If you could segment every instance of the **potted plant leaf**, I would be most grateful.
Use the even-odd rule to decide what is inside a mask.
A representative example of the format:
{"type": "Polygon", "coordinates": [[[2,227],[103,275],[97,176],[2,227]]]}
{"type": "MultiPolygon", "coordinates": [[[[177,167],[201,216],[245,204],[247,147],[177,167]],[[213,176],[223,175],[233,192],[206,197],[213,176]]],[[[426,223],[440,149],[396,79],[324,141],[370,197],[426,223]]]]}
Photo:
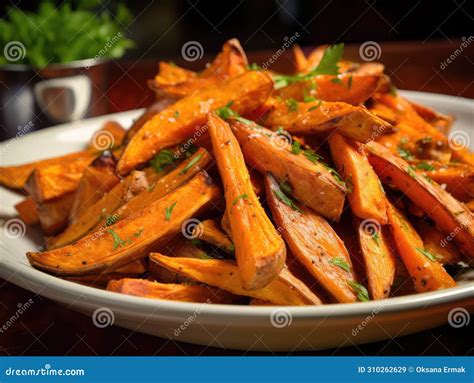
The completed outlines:
{"type": "Polygon", "coordinates": [[[8,9],[6,18],[0,21],[0,42],[2,49],[0,57],[0,96],[3,104],[0,112],[1,140],[58,123],[77,120],[82,118],[106,113],[107,67],[110,60],[121,57],[127,49],[133,47],[133,42],[125,37],[123,29],[128,25],[132,17],[126,6],[118,2],[113,8],[107,1],[107,7],[99,0],[66,1],[57,6],[53,1],[44,0],[40,2],[35,12],[25,11],[15,7],[8,9]]]}

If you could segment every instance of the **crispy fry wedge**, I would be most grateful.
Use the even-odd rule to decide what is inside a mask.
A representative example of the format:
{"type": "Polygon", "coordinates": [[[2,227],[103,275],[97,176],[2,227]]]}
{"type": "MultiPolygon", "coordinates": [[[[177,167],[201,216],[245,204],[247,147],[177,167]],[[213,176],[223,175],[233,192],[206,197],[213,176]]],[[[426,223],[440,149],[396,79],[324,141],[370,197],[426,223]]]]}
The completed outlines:
{"type": "Polygon", "coordinates": [[[126,148],[116,168],[121,175],[127,174],[136,167],[151,159],[160,149],[180,143],[194,134],[197,126],[206,124],[206,117],[208,113],[226,105],[233,101],[232,107],[237,113],[242,114],[253,110],[265,102],[273,87],[273,82],[267,74],[257,71],[250,71],[229,80],[218,86],[198,90],[192,96],[182,99],[171,105],[148,121],[132,139],[126,148]]]}
{"type": "Polygon", "coordinates": [[[309,64],[307,59],[303,51],[300,47],[300,46],[296,44],[294,45],[293,46],[293,54],[295,62],[295,66],[296,72],[302,72],[306,70],[309,64]]]}
{"type": "Polygon", "coordinates": [[[119,293],[141,297],[156,299],[171,300],[189,302],[230,304],[235,302],[237,297],[228,292],[211,286],[197,285],[165,284],[141,279],[125,278],[123,279],[110,281],[107,286],[107,290],[119,293]]]}
{"type": "Polygon", "coordinates": [[[112,150],[122,145],[124,139],[126,134],[126,130],[118,123],[114,121],[107,121],[102,128],[95,132],[87,146],[87,150],[94,152],[101,152],[105,150],[112,150]]]}
{"type": "Polygon", "coordinates": [[[465,164],[459,163],[440,164],[433,161],[417,161],[413,164],[417,170],[424,173],[429,178],[441,185],[445,185],[445,189],[456,198],[461,201],[468,201],[474,198],[474,167],[465,164]]]}
{"type": "Polygon", "coordinates": [[[85,168],[74,196],[74,201],[71,210],[70,218],[70,223],[74,223],[78,217],[100,199],[120,181],[115,172],[116,161],[110,152],[106,151],[100,156],[95,159],[90,165],[85,168]]]}
{"type": "Polygon", "coordinates": [[[425,221],[420,221],[417,226],[418,232],[423,242],[425,247],[431,254],[435,255],[438,261],[442,264],[455,264],[462,259],[459,251],[453,243],[451,237],[448,237],[442,233],[433,225],[425,221]]]}
{"type": "Polygon", "coordinates": [[[371,166],[362,147],[356,143],[338,134],[332,134],[329,139],[329,144],[333,161],[336,165],[337,169],[349,187],[348,199],[353,214],[362,219],[374,219],[381,225],[385,225],[387,221],[385,197],[384,191],[377,176],[371,166]]]}
{"type": "Polygon", "coordinates": [[[426,213],[436,224],[438,228],[448,235],[454,232],[454,240],[465,254],[474,258],[474,216],[466,207],[438,185],[422,176],[417,174],[409,164],[402,159],[394,155],[387,149],[378,143],[371,142],[366,145],[368,157],[375,171],[383,182],[393,185],[402,192],[426,213]]]}
{"type": "Polygon", "coordinates": [[[413,227],[405,217],[393,205],[389,204],[387,209],[390,226],[393,238],[398,254],[402,260],[415,284],[415,288],[417,292],[425,292],[454,287],[456,283],[434,256],[425,249],[423,242],[413,227]]]}
{"type": "Polygon", "coordinates": [[[77,217],[75,222],[66,228],[67,229],[56,237],[50,239],[47,244],[48,249],[55,249],[69,244],[83,237],[101,222],[105,219],[111,222],[117,219],[113,214],[115,210],[129,200],[135,195],[148,188],[147,178],[144,172],[140,171],[134,171],[119,183],[88,209],[84,211],[81,215],[77,217]]]}
{"type": "Polygon", "coordinates": [[[236,39],[231,39],[224,44],[222,50],[208,67],[200,73],[196,73],[176,66],[161,62],[159,73],[154,80],[149,82],[150,87],[156,92],[159,97],[163,95],[176,99],[178,99],[189,95],[200,89],[222,83],[223,81],[241,74],[245,72],[248,64],[246,56],[238,40],[236,39]]]}
{"type": "Polygon", "coordinates": [[[27,225],[34,225],[39,223],[38,208],[38,204],[34,200],[29,197],[27,197],[20,202],[15,205],[15,208],[18,213],[21,220],[27,225]]]}
{"type": "Polygon", "coordinates": [[[366,273],[368,281],[368,288],[371,298],[375,300],[387,298],[390,294],[391,289],[396,273],[396,260],[395,255],[392,251],[392,245],[386,228],[381,226],[377,221],[369,220],[362,220],[354,216],[354,225],[356,229],[362,256],[365,266],[366,273]]]}
{"type": "Polygon", "coordinates": [[[71,161],[60,162],[34,168],[23,187],[36,202],[41,202],[51,200],[60,197],[65,194],[75,191],[79,185],[84,170],[95,158],[96,154],[89,153],[89,154],[76,158],[71,161]]]}
{"type": "Polygon", "coordinates": [[[55,235],[66,227],[71,210],[74,200],[74,193],[67,193],[56,199],[43,202],[38,205],[38,217],[41,228],[44,234],[49,235],[55,235]]]}
{"type": "Polygon", "coordinates": [[[86,275],[100,272],[104,270],[112,271],[132,261],[146,257],[150,249],[179,232],[184,221],[201,211],[220,196],[219,188],[213,185],[207,173],[203,172],[195,177],[187,184],[152,203],[146,208],[129,217],[105,229],[91,234],[83,238],[74,244],[50,251],[27,253],[28,259],[33,266],[48,272],[59,275],[86,275]]]}
{"type": "Polygon", "coordinates": [[[200,225],[195,228],[194,235],[201,240],[211,244],[227,252],[232,253],[234,250],[234,246],[232,242],[225,232],[223,232],[220,226],[216,220],[203,220],[200,225]]]}
{"type": "Polygon", "coordinates": [[[126,145],[136,133],[140,130],[143,125],[155,115],[160,112],[167,107],[173,103],[167,99],[161,99],[154,103],[148,108],[145,111],[137,120],[135,120],[131,127],[126,131],[125,137],[123,143],[126,145]]]}
{"type": "Polygon", "coordinates": [[[356,302],[356,296],[348,283],[355,280],[355,276],[352,270],[350,257],[343,243],[325,219],[308,209],[299,205],[289,206],[282,197],[282,192],[273,176],[267,175],[265,180],[267,200],[270,206],[273,217],[292,253],[301,264],[305,267],[324,289],[328,292],[339,302],[356,302]]]}
{"type": "Polygon", "coordinates": [[[239,239],[235,241],[235,253],[243,286],[249,290],[259,289],[265,286],[278,276],[284,265],[286,252],[285,244],[271,223],[260,203],[253,189],[240,147],[228,124],[220,118],[213,114],[209,114],[208,125],[218,169],[224,185],[226,204],[226,211],[228,215],[233,239],[239,239]]]}
{"type": "Polygon", "coordinates": [[[344,203],[346,190],[344,184],[335,178],[327,166],[315,159],[312,161],[304,150],[291,145],[276,133],[254,124],[232,120],[231,126],[240,144],[247,163],[262,173],[272,173],[280,183],[287,182],[291,188],[293,195],[305,205],[326,217],[333,220],[339,219],[344,203]]]}
{"type": "Polygon", "coordinates": [[[432,125],[436,128],[442,133],[446,135],[448,134],[450,130],[454,120],[453,116],[443,114],[438,112],[433,109],[423,105],[410,101],[409,101],[411,105],[420,117],[424,119],[428,123],[432,125]]]}
{"type": "Polygon", "coordinates": [[[391,129],[391,125],[372,114],[366,108],[353,106],[345,103],[335,102],[314,101],[305,103],[300,102],[289,105],[283,102],[274,101],[273,107],[264,119],[264,125],[275,129],[280,126],[292,134],[307,134],[322,133],[336,131],[341,134],[357,141],[366,142],[391,129]]]}
{"type": "Polygon", "coordinates": [[[308,289],[306,285],[294,276],[285,268],[282,271],[275,279],[266,286],[260,289],[250,290],[245,289],[239,276],[239,269],[235,262],[213,259],[204,260],[200,259],[182,258],[178,258],[168,257],[158,253],[150,253],[150,262],[156,262],[160,265],[168,269],[182,274],[196,281],[220,288],[237,295],[241,295],[256,298],[270,302],[274,304],[287,305],[317,305],[321,304],[320,299],[308,289]]]}
{"type": "Polygon", "coordinates": [[[75,162],[76,161],[82,162],[88,159],[92,160],[94,157],[88,151],[83,151],[62,156],[41,160],[34,162],[21,165],[13,166],[0,167],[0,184],[8,188],[15,189],[22,189],[34,169],[42,169],[51,166],[59,166],[75,162]]]}

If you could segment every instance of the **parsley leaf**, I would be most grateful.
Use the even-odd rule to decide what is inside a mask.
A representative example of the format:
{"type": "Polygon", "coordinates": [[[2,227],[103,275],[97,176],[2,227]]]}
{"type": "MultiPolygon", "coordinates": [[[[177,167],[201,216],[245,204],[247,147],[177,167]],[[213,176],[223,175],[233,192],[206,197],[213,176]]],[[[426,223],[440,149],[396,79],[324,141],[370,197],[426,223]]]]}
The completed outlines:
{"type": "Polygon", "coordinates": [[[298,103],[295,99],[291,98],[290,98],[285,101],[288,109],[288,111],[292,112],[296,112],[298,109],[298,103]]]}
{"type": "Polygon", "coordinates": [[[119,247],[122,247],[126,245],[126,241],[121,239],[119,235],[113,230],[112,229],[108,229],[107,231],[112,237],[114,241],[113,246],[113,250],[115,250],[119,247]]]}
{"type": "Polygon", "coordinates": [[[184,174],[190,169],[201,159],[202,155],[202,153],[201,153],[189,161],[189,163],[178,173],[180,174],[184,174]]]}
{"type": "Polygon", "coordinates": [[[430,261],[435,262],[437,261],[437,257],[427,250],[423,248],[416,248],[416,250],[422,254],[430,260],[430,261]]]}
{"type": "Polygon", "coordinates": [[[244,199],[248,199],[248,195],[246,194],[242,194],[234,198],[233,203],[232,201],[232,206],[235,206],[239,200],[244,199]]]}
{"type": "Polygon", "coordinates": [[[276,190],[273,190],[274,195],[282,202],[293,209],[293,210],[297,211],[301,213],[303,211],[295,204],[296,203],[292,200],[279,189],[274,189],[276,190]]]}
{"type": "Polygon", "coordinates": [[[315,163],[320,162],[318,161],[322,160],[322,157],[313,150],[311,149],[305,149],[303,153],[306,158],[312,162],[315,163]]]}
{"type": "Polygon", "coordinates": [[[301,148],[301,144],[299,142],[295,141],[293,141],[291,145],[291,151],[292,153],[297,155],[301,153],[303,150],[301,148]]]}
{"type": "Polygon", "coordinates": [[[368,291],[365,286],[354,281],[348,281],[349,286],[350,286],[357,295],[358,300],[361,301],[365,302],[370,300],[368,291]]]}
{"type": "Polygon", "coordinates": [[[344,258],[340,257],[335,257],[330,260],[329,263],[339,267],[344,270],[348,272],[350,271],[350,267],[349,265],[344,258]]]}
{"type": "Polygon", "coordinates": [[[172,212],[177,203],[178,202],[174,202],[173,204],[168,207],[165,208],[165,220],[168,221],[171,219],[172,212]]]}
{"type": "Polygon", "coordinates": [[[219,117],[225,120],[229,119],[229,118],[234,116],[238,116],[238,114],[230,108],[233,105],[234,101],[229,101],[225,106],[218,109],[215,112],[219,117]]]}
{"type": "Polygon", "coordinates": [[[248,70],[253,70],[257,71],[263,69],[256,63],[250,63],[252,64],[248,64],[247,67],[248,70]]]}
{"type": "Polygon", "coordinates": [[[164,169],[167,166],[175,162],[177,159],[174,155],[173,151],[166,149],[164,149],[159,152],[150,162],[151,167],[155,170],[156,173],[161,173],[164,169]]]}
{"type": "Polygon", "coordinates": [[[433,166],[428,163],[423,161],[417,164],[416,165],[416,169],[423,170],[431,171],[436,169],[433,166]]]}
{"type": "Polygon", "coordinates": [[[397,149],[398,153],[400,156],[402,158],[408,161],[413,160],[414,157],[413,156],[411,152],[402,146],[399,146],[397,149]]]}

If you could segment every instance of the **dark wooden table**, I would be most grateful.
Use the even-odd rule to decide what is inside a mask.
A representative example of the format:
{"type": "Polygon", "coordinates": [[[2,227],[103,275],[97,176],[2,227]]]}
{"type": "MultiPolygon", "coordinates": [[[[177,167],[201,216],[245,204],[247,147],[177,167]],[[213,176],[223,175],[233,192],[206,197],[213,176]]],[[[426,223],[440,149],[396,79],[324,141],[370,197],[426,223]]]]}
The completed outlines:
{"type": "MultiPolygon", "coordinates": [[[[23,303],[32,298],[34,302],[29,309],[0,335],[0,355],[242,355],[239,351],[217,349],[186,344],[149,336],[112,326],[102,329],[95,327],[89,317],[77,313],[0,279],[0,326],[6,323],[17,309],[19,303],[23,303]]],[[[386,65],[387,71],[398,88],[474,98],[474,43],[458,54],[454,53],[460,48],[460,41],[438,42],[382,43],[380,61],[386,65]],[[457,56],[442,70],[443,64],[452,54],[457,56]]],[[[448,325],[414,335],[371,344],[337,349],[296,354],[319,355],[473,355],[472,330],[472,320],[469,326],[456,329],[448,325]]],[[[110,69],[110,88],[107,95],[110,113],[148,106],[153,98],[146,85],[146,80],[153,77],[157,70],[157,61],[115,62],[110,69]]],[[[273,68],[284,70],[291,68],[291,57],[285,54],[273,68]]],[[[274,52],[248,54],[252,62],[265,62],[274,52]]],[[[349,46],[346,50],[346,57],[360,62],[358,46],[349,46]]],[[[197,69],[206,62],[202,60],[191,65],[192,69],[197,69]]],[[[181,65],[190,64],[179,60],[175,61],[181,65]]],[[[260,353],[245,353],[253,356],[260,353]]]]}

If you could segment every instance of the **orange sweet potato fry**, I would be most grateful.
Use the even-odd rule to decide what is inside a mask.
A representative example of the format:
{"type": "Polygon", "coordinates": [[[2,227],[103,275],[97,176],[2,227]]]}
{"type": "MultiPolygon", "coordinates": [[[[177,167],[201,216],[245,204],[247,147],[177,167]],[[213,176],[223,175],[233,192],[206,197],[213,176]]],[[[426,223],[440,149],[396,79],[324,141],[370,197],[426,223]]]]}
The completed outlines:
{"type": "Polygon", "coordinates": [[[71,193],[67,193],[57,198],[39,203],[38,208],[38,217],[41,228],[44,234],[48,235],[54,235],[61,231],[66,227],[71,210],[74,200],[74,194],[72,191],[71,193]]]}
{"type": "Polygon", "coordinates": [[[234,252],[234,246],[232,242],[225,232],[223,232],[220,226],[216,220],[212,220],[208,219],[201,222],[200,226],[195,228],[196,237],[203,241],[211,244],[227,252],[234,252]]]}
{"type": "Polygon", "coordinates": [[[21,220],[27,225],[33,225],[39,223],[38,208],[38,204],[34,200],[28,197],[23,200],[15,205],[15,208],[18,213],[21,220]]]}
{"type": "Polygon", "coordinates": [[[118,123],[114,121],[107,121],[99,130],[94,133],[86,148],[92,152],[101,152],[105,150],[112,150],[122,145],[124,139],[126,134],[126,130],[118,123]]]}
{"type": "Polygon", "coordinates": [[[273,82],[267,74],[257,71],[250,71],[231,79],[217,86],[198,90],[191,96],[183,98],[156,115],[144,125],[128,144],[117,166],[118,174],[125,175],[138,166],[148,161],[161,149],[172,146],[184,141],[196,132],[196,127],[205,124],[208,113],[233,102],[232,107],[237,113],[242,114],[253,110],[265,102],[273,87],[273,82]]]}
{"type": "Polygon", "coordinates": [[[434,255],[427,251],[424,246],[423,242],[413,227],[408,221],[393,205],[389,204],[387,211],[394,243],[397,249],[398,254],[402,260],[414,282],[416,291],[421,292],[433,291],[453,287],[457,284],[436,259],[434,255]]]}
{"type": "Polygon", "coordinates": [[[392,251],[392,245],[386,227],[381,226],[379,222],[370,219],[364,220],[354,217],[354,225],[356,229],[362,256],[368,281],[368,288],[371,298],[376,300],[381,299],[388,298],[396,273],[396,260],[395,255],[392,251]]]}
{"type": "Polygon", "coordinates": [[[266,286],[262,288],[253,290],[247,290],[242,284],[241,278],[239,276],[239,269],[235,262],[213,259],[174,258],[165,256],[158,253],[150,253],[150,262],[156,262],[160,265],[170,270],[184,275],[196,281],[220,288],[237,295],[247,296],[267,301],[274,304],[287,305],[317,305],[321,304],[320,299],[312,292],[307,288],[305,284],[291,274],[286,268],[271,282],[266,286]]]}
{"type": "Polygon", "coordinates": [[[349,188],[348,198],[353,214],[363,219],[374,219],[381,225],[385,225],[387,221],[385,198],[385,194],[378,178],[371,166],[362,147],[356,143],[338,134],[332,134],[329,139],[329,144],[333,161],[349,188]]]}
{"type": "Polygon", "coordinates": [[[237,299],[234,295],[225,291],[214,287],[199,285],[168,284],[145,280],[145,279],[124,278],[124,279],[110,281],[107,286],[107,290],[114,292],[141,297],[156,299],[171,300],[187,302],[231,304],[237,299]]]}
{"type": "Polygon", "coordinates": [[[291,187],[293,195],[305,205],[326,217],[333,220],[339,219],[344,205],[346,186],[333,175],[328,166],[318,160],[317,156],[312,156],[298,146],[291,145],[285,140],[289,137],[283,137],[274,132],[254,124],[231,120],[231,126],[241,146],[246,162],[263,174],[270,173],[281,183],[285,182],[291,187]]]}
{"type": "Polygon", "coordinates": [[[112,271],[135,260],[146,257],[151,249],[179,232],[184,221],[197,214],[207,207],[221,195],[218,187],[213,185],[207,173],[202,172],[186,184],[152,203],[146,208],[127,218],[85,237],[73,244],[58,249],[42,252],[28,252],[27,256],[32,266],[51,273],[65,276],[95,274],[105,270],[112,271]]]}
{"type": "Polygon", "coordinates": [[[271,223],[260,203],[253,189],[240,147],[228,124],[220,118],[213,114],[209,114],[208,123],[209,131],[218,168],[224,186],[226,203],[226,211],[228,215],[235,247],[235,254],[239,267],[239,271],[243,286],[249,290],[259,289],[265,286],[277,277],[284,265],[286,252],[285,244],[271,223]]]}
{"type": "Polygon", "coordinates": [[[348,281],[354,281],[355,277],[349,255],[343,243],[325,219],[310,210],[291,201],[283,193],[275,179],[268,174],[265,179],[267,200],[270,206],[273,217],[293,255],[311,274],[325,290],[339,302],[354,302],[357,298],[348,281]]]}
{"type": "Polygon", "coordinates": [[[458,246],[466,255],[474,257],[474,216],[466,207],[438,185],[418,174],[414,170],[406,161],[394,155],[387,149],[378,143],[370,142],[366,146],[368,157],[375,171],[383,182],[393,185],[403,193],[428,215],[446,235],[453,235],[454,239],[458,246]]]}
{"type": "Polygon", "coordinates": [[[454,244],[451,237],[448,237],[442,233],[433,225],[422,220],[417,226],[417,230],[423,242],[425,247],[431,254],[435,255],[438,261],[442,264],[455,264],[461,260],[461,254],[454,244]]]}
{"type": "Polygon", "coordinates": [[[264,125],[275,129],[281,127],[286,130],[291,134],[300,134],[304,135],[318,133],[324,133],[336,131],[341,134],[357,141],[365,142],[374,139],[378,136],[391,129],[391,125],[379,118],[369,112],[366,108],[353,106],[345,103],[337,102],[314,101],[305,103],[297,102],[292,103],[275,101],[273,107],[264,119],[264,125]]]}
{"type": "Polygon", "coordinates": [[[113,156],[108,152],[104,152],[101,156],[97,157],[90,165],[86,167],[80,180],[79,185],[74,195],[74,200],[69,218],[71,223],[75,222],[78,217],[100,199],[120,181],[118,177],[115,173],[116,162],[113,156]]]}

